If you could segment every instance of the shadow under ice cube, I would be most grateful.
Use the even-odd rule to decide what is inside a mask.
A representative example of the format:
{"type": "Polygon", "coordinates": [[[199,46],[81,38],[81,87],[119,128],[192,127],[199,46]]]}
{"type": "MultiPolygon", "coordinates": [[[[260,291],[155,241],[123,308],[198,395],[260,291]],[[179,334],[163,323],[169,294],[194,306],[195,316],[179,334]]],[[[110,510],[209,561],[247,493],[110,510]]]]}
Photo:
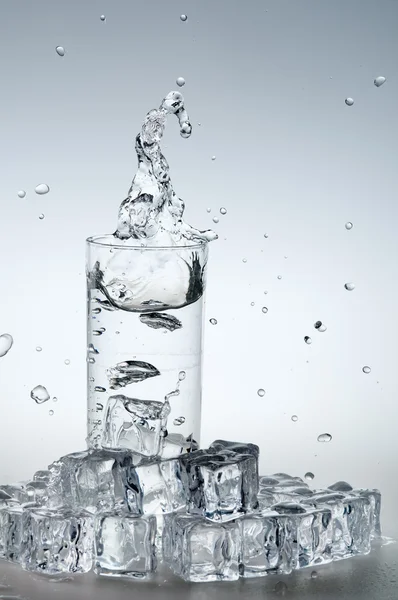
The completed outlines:
{"type": "Polygon", "coordinates": [[[239,576],[239,560],[240,542],[239,527],[237,521],[231,521],[227,523],[217,523],[207,520],[203,517],[176,513],[165,518],[163,537],[164,559],[174,572],[185,580],[194,582],[229,581],[237,580],[239,576]]]}
{"type": "Polygon", "coordinates": [[[94,528],[93,517],[87,513],[73,514],[69,511],[53,511],[44,508],[28,511],[24,518],[24,537],[26,550],[24,554],[23,568],[27,570],[54,576],[64,574],[82,574],[90,571],[93,564],[94,528]]]}
{"type": "Polygon", "coordinates": [[[156,516],[136,516],[116,514],[98,516],[96,520],[95,533],[95,562],[94,569],[97,575],[116,577],[144,578],[154,571],[157,565],[155,544],[156,526],[156,516]]]}
{"type": "Polygon", "coordinates": [[[167,418],[170,413],[170,404],[166,401],[165,403],[129,398],[123,395],[116,395],[109,398],[105,414],[105,422],[102,443],[103,448],[125,448],[142,455],[151,457],[156,456],[160,453],[167,424],[167,418]]]}

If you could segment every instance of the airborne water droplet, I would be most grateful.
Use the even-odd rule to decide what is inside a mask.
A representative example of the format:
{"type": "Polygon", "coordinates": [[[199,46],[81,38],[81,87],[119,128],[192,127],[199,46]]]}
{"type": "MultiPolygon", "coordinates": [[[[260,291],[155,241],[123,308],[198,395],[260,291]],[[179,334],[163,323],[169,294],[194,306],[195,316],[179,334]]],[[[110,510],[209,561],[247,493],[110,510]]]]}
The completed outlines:
{"type": "Polygon", "coordinates": [[[267,233],[264,233],[264,238],[268,238],[269,237],[267,233]]]}
{"type": "Polygon", "coordinates": [[[279,274],[277,277],[278,280],[281,280],[282,278],[281,274],[280,276],[279,274]]]}
{"type": "Polygon", "coordinates": [[[264,306],[262,307],[262,311],[265,315],[268,311],[268,308],[264,306]]]}
{"type": "Polygon", "coordinates": [[[354,104],[354,100],[351,98],[349,97],[345,99],[345,104],[348,106],[352,106],[354,104]]]}
{"type": "Polygon", "coordinates": [[[40,404],[45,402],[49,400],[50,396],[47,390],[44,386],[40,385],[39,385],[34,388],[31,391],[30,395],[32,399],[34,399],[37,404],[40,404]]]}
{"type": "Polygon", "coordinates": [[[186,83],[184,78],[182,77],[178,77],[176,81],[176,82],[179,87],[183,87],[185,84],[186,83]]]}
{"type": "Polygon", "coordinates": [[[213,155],[211,158],[212,161],[215,161],[216,160],[216,156],[213,155]]]}
{"type": "Polygon", "coordinates": [[[187,21],[187,15],[185,14],[181,14],[180,16],[180,20],[184,22],[187,21]]]}
{"type": "Polygon", "coordinates": [[[179,374],[178,379],[179,377],[179,381],[181,381],[185,380],[186,376],[186,372],[184,371],[180,371],[179,374]]]}
{"type": "Polygon", "coordinates": [[[175,419],[174,419],[173,423],[175,426],[179,426],[183,424],[185,421],[185,417],[182,416],[175,419]]]}
{"type": "Polygon", "coordinates": [[[355,288],[355,284],[351,282],[344,284],[345,289],[349,291],[353,291],[355,288]]]}
{"type": "Polygon", "coordinates": [[[213,221],[214,223],[218,223],[219,222],[219,218],[215,216],[214,218],[213,216],[213,221]]]}
{"type": "Polygon", "coordinates": [[[106,19],[105,15],[101,15],[100,18],[100,20],[104,22],[106,19]]]}
{"type": "Polygon", "coordinates": [[[247,263],[247,258],[243,258],[242,261],[243,263],[247,263]]]}
{"type": "Polygon", "coordinates": [[[314,478],[314,474],[312,472],[308,472],[304,475],[305,479],[312,481],[314,478]]]}
{"type": "Polygon", "coordinates": [[[298,420],[298,416],[296,415],[292,415],[291,419],[293,422],[297,422],[298,420]]]}
{"type": "Polygon", "coordinates": [[[211,317],[210,322],[212,325],[216,325],[217,323],[217,319],[213,318],[212,319],[211,317]]]}
{"type": "Polygon", "coordinates": [[[36,350],[37,352],[41,352],[42,351],[42,347],[38,346],[37,345],[36,350]]]}
{"type": "Polygon", "coordinates": [[[227,214],[227,212],[226,208],[222,207],[220,209],[220,213],[223,215],[227,214]]]}
{"type": "Polygon", "coordinates": [[[258,396],[263,397],[265,394],[265,390],[261,388],[257,391],[258,396]]]}
{"type": "Polygon", "coordinates": [[[385,83],[386,79],[386,78],[382,76],[379,76],[374,79],[374,85],[377,87],[379,87],[385,83]]]}
{"type": "Polygon", "coordinates": [[[251,302],[251,306],[254,306],[255,304],[255,302],[251,302]]]}
{"type": "Polygon", "coordinates": [[[95,386],[94,391],[99,392],[101,393],[106,392],[106,388],[105,388],[101,386],[95,386]]]}
{"type": "Polygon", "coordinates": [[[207,213],[210,213],[212,209],[209,207],[206,209],[207,213]]]}
{"type": "Polygon", "coordinates": [[[305,335],[304,340],[306,344],[310,344],[312,343],[312,339],[308,336],[306,336],[305,335]]]}
{"type": "Polygon", "coordinates": [[[328,433],[323,433],[318,436],[317,441],[320,442],[326,443],[331,441],[333,436],[328,433]]]}
{"type": "Polygon", "coordinates": [[[371,372],[371,368],[368,366],[364,366],[362,369],[362,370],[365,374],[369,374],[371,372]]]}
{"type": "Polygon", "coordinates": [[[11,335],[6,333],[1,335],[0,336],[0,357],[4,356],[8,353],[11,348],[13,344],[13,339],[11,335]]]}
{"type": "Polygon", "coordinates": [[[49,410],[49,415],[52,416],[54,415],[54,411],[53,410],[49,410]]]}
{"type": "Polygon", "coordinates": [[[42,195],[47,194],[50,190],[50,189],[48,185],[44,183],[40,183],[42,184],[38,184],[35,188],[35,192],[39,195],[42,195]]]}
{"type": "Polygon", "coordinates": [[[65,359],[64,362],[65,365],[69,365],[70,364],[70,360],[69,359],[65,359]]]}
{"type": "Polygon", "coordinates": [[[39,219],[42,220],[43,220],[45,216],[42,212],[39,216],[39,219]]]}
{"type": "Polygon", "coordinates": [[[19,190],[17,194],[19,198],[23,198],[27,195],[26,194],[25,190],[19,190]]]}
{"type": "Polygon", "coordinates": [[[62,57],[65,55],[65,49],[61,46],[57,46],[56,49],[57,54],[62,57]]]}
{"type": "Polygon", "coordinates": [[[351,230],[353,227],[353,223],[351,222],[347,222],[345,223],[345,227],[347,230],[351,230]]]}

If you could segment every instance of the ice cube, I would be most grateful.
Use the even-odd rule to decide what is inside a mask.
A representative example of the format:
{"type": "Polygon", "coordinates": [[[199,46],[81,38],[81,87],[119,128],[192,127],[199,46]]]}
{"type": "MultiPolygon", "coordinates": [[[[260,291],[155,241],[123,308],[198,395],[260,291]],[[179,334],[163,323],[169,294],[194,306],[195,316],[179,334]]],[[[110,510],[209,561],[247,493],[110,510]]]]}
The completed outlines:
{"type": "Polygon", "coordinates": [[[187,509],[189,513],[202,515],[215,520],[224,521],[235,517],[240,514],[256,509],[258,505],[257,496],[258,487],[257,470],[257,460],[255,456],[247,454],[238,454],[225,450],[221,453],[211,453],[211,450],[199,450],[180,457],[181,477],[187,498],[187,509]]]}
{"type": "Polygon", "coordinates": [[[105,423],[102,442],[103,448],[125,448],[142,455],[152,457],[160,454],[163,443],[163,438],[166,432],[167,418],[170,413],[170,404],[166,401],[165,403],[129,398],[123,395],[117,395],[109,397],[105,413],[105,423]]]}
{"type": "Polygon", "coordinates": [[[10,562],[21,562],[25,547],[23,543],[23,517],[24,513],[27,509],[16,503],[13,505],[4,506],[0,508],[0,555],[10,562]]]}
{"type": "Polygon", "coordinates": [[[95,561],[94,570],[99,575],[118,577],[144,578],[156,569],[157,562],[155,546],[156,516],[138,516],[115,514],[97,515],[95,529],[95,561]]]}
{"type": "Polygon", "coordinates": [[[68,506],[74,510],[86,510],[92,513],[105,510],[122,509],[135,514],[140,513],[141,509],[136,503],[137,497],[138,484],[134,468],[135,458],[133,454],[127,451],[99,450],[88,450],[67,455],[49,466],[51,477],[48,487],[49,493],[49,499],[48,503],[51,508],[57,508],[61,506],[68,506]]]}
{"type": "Polygon", "coordinates": [[[94,527],[93,518],[90,514],[83,512],[74,514],[67,510],[54,511],[44,508],[36,508],[27,512],[24,518],[24,539],[26,551],[24,555],[23,564],[24,569],[49,575],[71,574],[79,574],[86,573],[91,570],[93,561],[94,527]]]}
{"type": "Polygon", "coordinates": [[[241,454],[250,454],[254,456],[258,459],[259,457],[259,448],[257,445],[250,443],[235,442],[231,441],[221,440],[217,440],[213,441],[211,445],[209,446],[209,450],[215,450],[216,452],[220,451],[227,450],[241,454]]]}
{"type": "Polygon", "coordinates": [[[135,472],[137,480],[137,506],[141,506],[143,514],[161,514],[175,511],[186,505],[186,499],[182,483],[180,477],[180,464],[178,459],[162,460],[163,461],[145,458],[135,468],[135,472]]]}
{"type": "Polygon", "coordinates": [[[3,500],[10,500],[16,501],[20,503],[29,502],[30,499],[25,487],[25,485],[21,483],[16,483],[18,484],[2,485],[0,487],[0,502],[3,500]]]}
{"type": "Polygon", "coordinates": [[[370,511],[370,519],[371,539],[376,539],[381,537],[381,524],[380,520],[381,504],[381,494],[379,490],[375,489],[356,489],[353,493],[369,500],[371,508],[370,511]]]}
{"type": "Polygon", "coordinates": [[[235,520],[227,523],[216,523],[199,516],[176,513],[165,518],[164,533],[164,560],[171,568],[175,574],[187,581],[195,582],[224,581],[233,581],[239,578],[239,563],[240,542],[239,525],[235,520]]]}
{"type": "Polygon", "coordinates": [[[297,528],[297,542],[298,548],[297,559],[297,563],[294,568],[314,566],[332,561],[333,524],[331,510],[327,508],[319,508],[305,507],[296,503],[281,503],[273,506],[273,510],[280,514],[289,515],[294,521],[297,528]]]}

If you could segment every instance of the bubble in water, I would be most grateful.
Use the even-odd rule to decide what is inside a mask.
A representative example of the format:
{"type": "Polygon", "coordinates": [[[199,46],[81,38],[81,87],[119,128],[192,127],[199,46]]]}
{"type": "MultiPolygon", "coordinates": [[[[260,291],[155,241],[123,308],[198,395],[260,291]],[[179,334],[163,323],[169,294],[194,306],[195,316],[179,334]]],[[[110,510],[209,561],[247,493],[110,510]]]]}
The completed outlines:
{"type": "Polygon", "coordinates": [[[297,422],[298,420],[298,416],[296,415],[292,415],[291,419],[293,422],[297,422]]]}
{"type": "Polygon", "coordinates": [[[227,212],[226,208],[222,207],[220,209],[220,213],[223,215],[227,214],[227,212]]]}
{"type": "Polygon", "coordinates": [[[280,581],[276,583],[274,590],[277,595],[281,596],[285,596],[287,592],[288,588],[286,584],[284,582],[280,581]]]}
{"type": "Polygon", "coordinates": [[[316,572],[315,570],[311,572],[311,579],[316,579],[318,577],[317,570],[316,572]]]}
{"type": "Polygon", "coordinates": [[[306,344],[310,344],[312,343],[312,339],[308,336],[306,336],[305,335],[304,340],[306,344]]]}
{"type": "Polygon", "coordinates": [[[281,274],[280,276],[279,274],[277,277],[278,280],[281,280],[282,278],[281,274]]]}
{"type": "Polygon", "coordinates": [[[261,388],[257,391],[258,396],[263,397],[265,394],[265,390],[261,388]]]}
{"type": "Polygon", "coordinates": [[[211,158],[212,161],[215,161],[216,160],[216,156],[214,154],[211,158]]]}
{"type": "Polygon", "coordinates": [[[364,366],[362,369],[362,370],[365,374],[369,374],[371,372],[371,368],[368,366],[364,366]]]}
{"type": "Polygon", "coordinates": [[[345,223],[345,227],[347,230],[351,230],[353,227],[353,223],[351,222],[347,222],[345,223]]]}
{"type": "Polygon", "coordinates": [[[187,17],[188,18],[186,14],[181,14],[180,16],[180,20],[184,22],[187,21],[187,17]]]}
{"type": "Polygon", "coordinates": [[[347,283],[345,283],[345,286],[344,284],[345,289],[349,291],[353,291],[355,288],[355,284],[351,282],[347,283]]]}
{"type": "Polygon", "coordinates": [[[65,49],[61,46],[57,46],[56,49],[57,54],[62,57],[65,55],[65,49]]]}
{"type": "Polygon", "coordinates": [[[218,223],[219,222],[219,218],[215,216],[214,218],[213,216],[213,221],[214,223],[218,223]]]}
{"type": "Polygon", "coordinates": [[[47,390],[44,386],[40,385],[39,385],[34,388],[31,391],[30,395],[32,399],[34,399],[37,404],[40,404],[45,402],[49,400],[50,396],[47,390]]]}
{"type": "Polygon", "coordinates": [[[100,18],[100,20],[104,22],[106,19],[105,15],[101,15],[100,18]]]}
{"type": "Polygon", "coordinates": [[[209,213],[210,213],[212,209],[209,207],[206,209],[208,214],[209,213]]]}
{"type": "Polygon", "coordinates": [[[374,85],[377,87],[379,87],[385,83],[386,79],[386,78],[382,76],[379,76],[374,79],[374,85]]]}
{"type": "Polygon", "coordinates": [[[19,198],[24,198],[26,195],[26,191],[22,190],[19,190],[17,194],[19,198]]]}
{"type": "Polygon", "coordinates": [[[54,411],[53,410],[49,410],[49,415],[52,416],[54,415],[54,411]]]}
{"type": "Polygon", "coordinates": [[[354,100],[351,98],[349,97],[345,99],[345,104],[348,106],[352,106],[354,104],[354,100]]]}
{"type": "Polygon", "coordinates": [[[305,479],[312,481],[314,478],[314,474],[311,472],[307,472],[304,476],[305,479]]]}
{"type": "Polygon", "coordinates": [[[185,417],[181,416],[173,420],[173,424],[176,426],[178,426],[182,425],[185,421],[185,417]]]}
{"type": "Polygon", "coordinates": [[[186,83],[184,78],[182,77],[178,77],[176,81],[176,82],[179,87],[183,87],[185,84],[186,83]]]}
{"type": "Polygon", "coordinates": [[[179,377],[179,381],[181,381],[185,380],[186,376],[186,372],[184,371],[180,371],[179,374],[178,379],[179,377]]]}
{"type": "Polygon", "coordinates": [[[38,346],[37,345],[36,350],[37,352],[41,352],[42,351],[42,347],[38,346]]]}
{"type": "Polygon", "coordinates": [[[69,359],[65,359],[64,362],[65,365],[69,365],[70,364],[70,360],[69,359]]]}
{"type": "Polygon", "coordinates": [[[35,193],[39,195],[43,195],[47,194],[50,190],[49,186],[47,184],[43,183],[39,184],[35,187],[35,193]]]}
{"type": "Polygon", "coordinates": [[[323,433],[318,436],[317,441],[320,442],[326,443],[331,441],[333,436],[328,433],[323,433]]]}
{"type": "Polygon", "coordinates": [[[210,322],[212,325],[216,325],[217,324],[217,320],[215,318],[211,318],[210,321],[210,322]]]}
{"type": "Polygon", "coordinates": [[[11,335],[6,333],[1,335],[0,336],[0,357],[4,356],[8,353],[11,348],[13,344],[13,339],[11,335]]]}
{"type": "Polygon", "coordinates": [[[42,212],[39,216],[39,219],[42,220],[43,220],[45,216],[42,212]]]}
{"type": "Polygon", "coordinates": [[[264,306],[262,307],[262,311],[265,315],[268,311],[268,308],[264,306]]]}

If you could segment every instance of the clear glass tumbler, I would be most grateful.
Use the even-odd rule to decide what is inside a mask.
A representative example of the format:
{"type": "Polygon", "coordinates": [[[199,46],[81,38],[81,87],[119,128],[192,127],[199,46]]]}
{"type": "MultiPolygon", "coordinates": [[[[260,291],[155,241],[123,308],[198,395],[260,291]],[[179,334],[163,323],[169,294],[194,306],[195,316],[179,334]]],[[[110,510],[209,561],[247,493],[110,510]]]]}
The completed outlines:
{"type": "Polygon", "coordinates": [[[203,312],[208,248],[206,243],[167,247],[134,246],[111,235],[89,237],[86,242],[87,256],[86,268],[87,284],[88,444],[90,448],[128,448],[146,456],[171,457],[191,448],[200,439],[203,312]]]}

